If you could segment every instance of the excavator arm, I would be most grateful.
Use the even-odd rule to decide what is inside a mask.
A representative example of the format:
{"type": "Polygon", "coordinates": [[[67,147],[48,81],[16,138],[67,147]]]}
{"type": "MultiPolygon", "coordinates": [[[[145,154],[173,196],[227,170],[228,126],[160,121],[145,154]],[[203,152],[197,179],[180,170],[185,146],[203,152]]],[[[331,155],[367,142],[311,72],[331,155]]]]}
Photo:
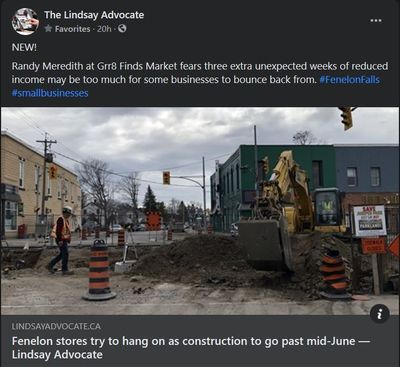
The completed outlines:
{"type": "Polygon", "coordinates": [[[305,230],[332,231],[338,232],[343,230],[340,224],[340,196],[338,190],[334,188],[320,189],[315,190],[317,206],[316,215],[314,217],[314,210],[308,187],[308,180],[306,172],[300,168],[294,160],[292,152],[288,150],[281,153],[277,163],[269,179],[260,183],[260,195],[256,199],[253,216],[249,218],[243,218],[238,222],[239,234],[239,242],[246,252],[248,262],[255,268],[259,270],[292,270],[292,259],[289,232],[301,232],[305,230]],[[325,201],[326,196],[332,203],[331,210],[319,209],[325,201]]]}
{"type": "Polygon", "coordinates": [[[259,270],[292,270],[291,250],[288,225],[290,229],[296,229],[299,225],[299,219],[307,217],[312,211],[312,204],[307,201],[308,190],[305,172],[301,171],[293,159],[292,151],[283,151],[269,179],[260,185],[260,196],[256,200],[253,217],[249,219],[244,219],[239,222],[239,242],[245,250],[248,262],[255,268],[259,270]],[[286,206],[291,201],[290,207],[286,206]]]}
{"type": "Polygon", "coordinates": [[[261,183],[261,195],[257,200],[257,209],[256,218],[271,219],[279,219],[283,214],[288,217],[290,231],[297,231],[305,229],[311,229],[313,226],[313,213],[312,202],[309,194],[306,171],[300,169],[294,160],[292,151],[288,150],[281,153],[278,161],[269,180],[261,183]],[[284,205],[290,203],[290,207],[284,205]]]}

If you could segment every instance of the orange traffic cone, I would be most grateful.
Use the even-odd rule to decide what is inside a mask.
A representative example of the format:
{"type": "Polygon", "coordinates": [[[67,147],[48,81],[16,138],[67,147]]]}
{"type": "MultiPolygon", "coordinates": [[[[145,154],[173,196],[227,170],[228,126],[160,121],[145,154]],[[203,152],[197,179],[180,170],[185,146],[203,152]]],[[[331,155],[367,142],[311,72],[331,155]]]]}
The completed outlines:
{"type": "Polygon", "coordinates": [[[321,294],[324,298],[333,299],[346,299],[351,298],[351,295],[347,292],[349,283],[350,283],[345,273],[345,268],[343,260],[338,250],[328,250],[326,254],[322,257],[322,264],[319,269],[323,277],[324,282],[325,286],[321,294]]]}
{"type": "Polygon", "coordinates": [[[116,293],[111,292],[109,278],[109,268],[108,251],[107,246],[103,240],[95,240],[91,248],[89,268],[89,291],[82,298],[89,301],[99,301],[111,299],[116,297],[116,293]]]}

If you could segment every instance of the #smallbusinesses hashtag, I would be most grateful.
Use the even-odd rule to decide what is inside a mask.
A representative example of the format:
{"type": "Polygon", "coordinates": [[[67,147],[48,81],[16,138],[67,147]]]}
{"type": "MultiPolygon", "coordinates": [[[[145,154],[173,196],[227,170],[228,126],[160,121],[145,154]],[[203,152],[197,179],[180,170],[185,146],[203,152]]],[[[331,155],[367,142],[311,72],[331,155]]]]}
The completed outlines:
{"type": "Polygon", "coordinates": [[[73,90],[49,89],[37,88],[35,89],[22,90],[18,89],[13,89],[11,93],[12,97],[25,98],[86,98],[90,95],[88,90],[73,90]]]}

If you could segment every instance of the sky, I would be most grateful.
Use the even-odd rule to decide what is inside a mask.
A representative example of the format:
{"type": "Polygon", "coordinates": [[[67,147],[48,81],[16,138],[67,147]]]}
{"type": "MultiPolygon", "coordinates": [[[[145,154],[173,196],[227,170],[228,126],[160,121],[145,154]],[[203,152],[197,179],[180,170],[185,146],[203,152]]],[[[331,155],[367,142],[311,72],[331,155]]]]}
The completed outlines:
{"type": "MultiPolygon", "coordinates": [[[[43,145],[35,140],[43,140],[45,131],[58,142],[50,147],[56,155],[55,161],[75,171],[79,161],[95,158],[107,162],[111,171],[123,175],[136,171],[142,181],[139,192],[139,203],[143,201],[146,188],[149,183],[159,201],[169,202],[171,197],[188,203],[192,201],[202,203],[202,189],[194,183],[172,176],[202,176],[202,157],[205,156],[206,170],[206,185],[209,185],[209,177],[215,169],[215,160],[223,162],[242,144],[253,144],[253,125],[257,126],[257,144],[293,144],[292,136],[299,130],[310,130],[316,138],[318,144],[399,144],[399,108],[357,108],[353,113],[353,128],[344,131],[339,111],[336,107],[314,108],[306,108],[2,108],[2,128],[39,150],[43,151],[43,145]],[[170,186],[162,185],[162,174],[163,170],[170,170],[172,178],[170,186]]],[[[120,177],[114,175],[112,180],[117,183],[120,177]]],[[[209,187],[207,187],[207,201],[209,206],[209,187]]]]}

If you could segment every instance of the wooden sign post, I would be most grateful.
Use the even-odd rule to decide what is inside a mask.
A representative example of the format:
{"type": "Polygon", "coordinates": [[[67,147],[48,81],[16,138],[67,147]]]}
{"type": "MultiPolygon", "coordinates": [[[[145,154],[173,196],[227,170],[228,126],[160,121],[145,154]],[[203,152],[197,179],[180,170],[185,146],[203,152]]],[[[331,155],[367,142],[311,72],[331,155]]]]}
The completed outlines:
{"type": "Polygon", "coordinates": [[[383,279],[382,268],[378,264],[378,256],[382,256],[381,254],[386,253],[386,237],[387,233],[386,226],[385,209],[384,205],[366,205],[362,206],[353,206],[353,215],[355,227],[355,236],[361,238],[362,249],[363,253],[371,255],[374,291],[375,295],[380,295],[381,292],[380,279],[383,279]]]}
{"type": "Polygon", "coordinates": [[[371,256],[373,277],[374,293],[376,295],[381,295],[380,284],[380,278],[381,280],[383,275],[382,272],[378,265],[378,254],[382,254],[386,253],[386,249],[385,238],[381,237],[374,238],[366,238],[362,238],[361,241],[363,254],[370,254],[371,256]]]}

